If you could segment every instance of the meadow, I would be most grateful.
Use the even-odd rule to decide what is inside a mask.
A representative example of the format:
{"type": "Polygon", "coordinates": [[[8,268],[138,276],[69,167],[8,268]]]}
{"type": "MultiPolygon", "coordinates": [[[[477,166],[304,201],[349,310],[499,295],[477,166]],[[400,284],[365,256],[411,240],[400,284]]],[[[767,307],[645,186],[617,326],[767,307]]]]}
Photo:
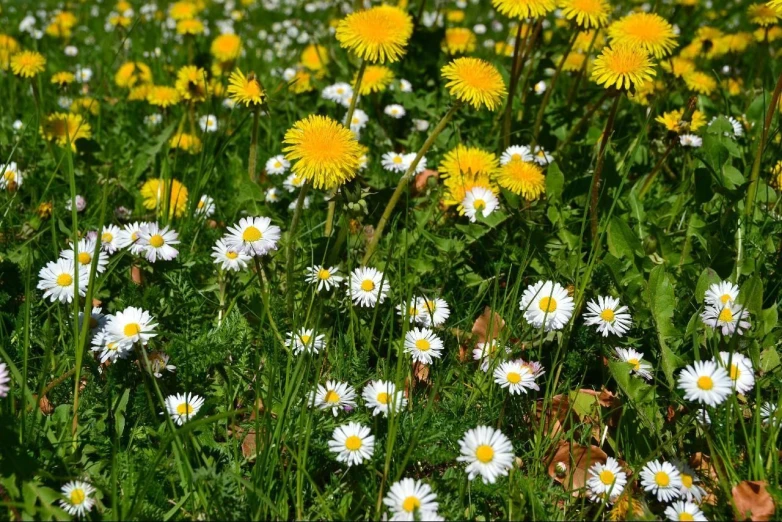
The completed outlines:
{"type": "Polygon", "coordinates": [[[741,0],[150,0],[0,2],[0,420],[0,520],[259,520],[773,520],[782,504],[782,375],[779,310],[782,287],[782,133],[782,0],[756,3],[741,0]]]}

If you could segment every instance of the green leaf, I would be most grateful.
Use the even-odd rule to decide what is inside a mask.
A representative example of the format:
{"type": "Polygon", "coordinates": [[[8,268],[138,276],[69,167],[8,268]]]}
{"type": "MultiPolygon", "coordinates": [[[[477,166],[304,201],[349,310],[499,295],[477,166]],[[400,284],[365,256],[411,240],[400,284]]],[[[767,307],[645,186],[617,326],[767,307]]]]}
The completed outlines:
{"type": "Polygon", "coordinates": [[[761,352],[760,357],[760,362],[759,369],[763,372],[768,372],[775,371],[780,365],[780,358],[776,348],[772,346],[765,349],[761,352]]]}
{"type": "Polygon", "coordinates": [[[760,317],[762,326],[761,331],[761,335],[766,335],[772,331],[778,322],[778,312],[776,304],[767,309],[762,310],[760,317]]]}
{"type": "Polygon", "coordinates": [[[723,170],[722,170],[725,187],[732,190],[741,185],[745,183],[746,180],[739,170],[727,163],[723,166],[723,170]]]}
{"type": "Polygon", "coordinates": [[[762,310],[763,294],[763,281],[756,275],[745,281],[741,288],[737,301],[743,305],[752,314],[760,314],[762,310]]]}
{"type": "Polygon", "coordinates": [[[702,272],[697,281],[695,291],[695,296],[696,300],[700,305],[703,301],[705,292],[707,291],[708,287],[715,283],[719,283],[721,279],[714,270],[710,268],[705,268],[702,272]]]}
{"type": "Polygon", "coordinates": [[[669,386],[673,387],[675,383],[673,375],[674,371],[683,364],[683,360],[668,346],[668,339],[672,337],[679,337],[678,333],[673,325],[672,320],[675,309],[675,298],[673,285],[665,270],[663,265],[654,267],[650,274],[648,284],[648,299],[658,336],[659,343],[661,347],[661,363],[669,386]]]}
{"type": "Polygon", "coordinates": [[[626,222],[626,221],[614,216],[609,223],[607,240],[610,253],[617,258],[626,258],[632,260],[636,253],[640,254],[642,250],[642,246],[641,242],[626,222]]]}
{"type": "Polygon", "coordinates": [[[564,176],[556,162],[549,165],[546,175],[546,197],[551,202],[560,202],[564,184],[564,176]]]}

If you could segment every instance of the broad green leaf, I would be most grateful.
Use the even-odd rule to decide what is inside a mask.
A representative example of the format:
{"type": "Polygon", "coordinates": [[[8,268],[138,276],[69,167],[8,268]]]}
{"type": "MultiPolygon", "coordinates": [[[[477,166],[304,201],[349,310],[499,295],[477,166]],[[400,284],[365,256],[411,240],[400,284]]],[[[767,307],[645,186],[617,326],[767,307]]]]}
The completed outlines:
{"type": "Polygon", "coordinates": [[[658,336],[659,343],[661,348],[661,362],[668,383],[671,388],[675,385],[673,374],[676,369],[683,364],[682,359],[678,357],[668,345],[668,339],[672,337],[678,337],[678,333],[674,327],[672,321],[675,305],[674,287],[663,266],[659,265],[651,271],[648,283],[648,299],[658,336]]]}
{"type": "Polygon", "coordinates": [[[780,365],[780,357],[775,347],[771,346],[761,351],[760,357],[760,361],[759,370],[766,372],[775,371],[780,365]]]}
{"type": "Polygon", "coordinates": [[[618,217],[614,216],[609,223],[607,240],[610,253],[619,259],[624,258],[632,260],[636,253],[640,254],[642,250],[641,242],[626,222],[618,217]]]}
{"type": "Polygon", "coordinates": [[[756,275],[743,282],[737,301],[743,305],[752,315],[760,314],[762,310],[763,294],[763,281],[756,275]]]}
{"type": "Polygon", "coordinates": [[[700,304],[703,302],[705,293],[711,284],[718,283],[722,280],[712,268],[707,268],[702,271],[696,284],[695,293],[696,301],[700,304]]]}
{"type": "Polygon", "coordinates": [[[564,176],[556,162],[549,164],[546,175],[546,197],[551,202],[560,202],[564,184],[564,176]]]}

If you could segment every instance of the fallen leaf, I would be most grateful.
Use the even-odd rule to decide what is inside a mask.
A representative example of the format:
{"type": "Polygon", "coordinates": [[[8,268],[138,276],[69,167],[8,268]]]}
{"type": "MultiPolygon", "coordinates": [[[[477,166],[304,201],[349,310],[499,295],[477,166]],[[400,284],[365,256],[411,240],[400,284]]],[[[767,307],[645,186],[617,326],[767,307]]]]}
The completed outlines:
{"type": "Polygon", "coordinates": [[[419,361],[416,361],[413,366],[413,373],[415,377],[416,381],[421,382],[428,384],[430,383],[430,370],[429,366],[419,361]]]}
{"type": "Polygon", "coordinates": [[[38,400],[38,405],[40,410],[43,414],[47,416],[53,414],[54,408],[48,399],[49,398],[45,395],[38,400]]]}
{"type": "Polygon", "coordinates": [[[536,401],[535,413],[538,424],[543,420],[544,424],[543,429],[547,436],[552,437],[559,433],[563,428],[568,420],[570,409],[568,398],[564,395],[556,395],[552,397],[551,402],[545,412],[543,412],[543,399],[536,401]]]}
{"type": "Polygon", "coordinates": [[[586,485],[588,470],[594,463],[605,463],[608,456],[603,450],[596,446],[584,446],[563,442],[557,449],[548,467],[549,475],[556,481],[562,484],[564,488],[577,497],[586,485]]]}
{"type": "Polygon", "coordinates": [[[494,312],[487,306],[482,315],[477,318],[472,328],[472,333],[475,337],[478,343],[483,343],[496,339],[505,325],[505,321],[498,314],[494,312]]]}
{"type": "Polygon", "coordinates": [[[242,444],[242,453],[245,458],[250,459],[254,459],[257,455],[256,437],[256,433],[254,429],[250,430],[244,438],[242,444]]]}
{"type": "Polygon", "coordinates": [[[765,481],[743,481],[733,487],[732,492],[733,498],[737,511],[737,520],[767,521],[771,519],[775,512],[775,507],[774,502],[767,490],[765,481]]]}
{"type": "Polygon", "coordinates": [[[428,169],[424,169],[421,173],[417,174],[414,180],[412,194],[417,195],[425,191],[427,187],[429,178],[433,178],[437,181],[439,178],[439,172],[434,170],[428,169]]]}

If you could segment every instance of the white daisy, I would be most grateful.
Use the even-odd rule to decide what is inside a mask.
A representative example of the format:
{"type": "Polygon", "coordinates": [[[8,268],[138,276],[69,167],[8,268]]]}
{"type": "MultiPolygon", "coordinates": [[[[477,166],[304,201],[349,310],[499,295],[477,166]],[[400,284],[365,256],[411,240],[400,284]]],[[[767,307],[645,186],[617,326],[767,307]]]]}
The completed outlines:
{"type": "Polygon", "coordinates": [[[227,270],[238,271],[246,268],[253,257],[239,249],[227,247],[223,239],[219,239],[212,248],[213,251],[211,255],[215,263],[220,265],[223,270],[227,270]]]}
{"type": "Polygon", "coordinates": [[[403,154],[391,151],[384,154],[381,158],[381,164],[385,170],[392,172],[403,173],[405,172],[407,168],[404,156],[403,154]]]}
{"type": "Polygon", "coordinates": [[[355,398],[356,394],[355,389],[347,383],[328,380],[325,386],[319,385],[312,397],[311,406],[324,410],[331,409],[334,416],[336,417],[340,410],[356,408],[355,398]]]}
{"type": "Polygon", "coordinates": [[[336,287],[340,285],[344,278],[339,272],[338,267],[328,267],[317,265],[313,265],[305,270],[306,274],[305,279],[307,282],[317,286],[316,289],[319,292],[323,290],[328,291],[333,287],[336,287]]]}
{"type": "Polygon", "coordinates": [[[500,162],[503,166],[515,160],[516,161],[532,162],[533,158],[530,147],[525,145],[512,145],[505,150],[501,155],[500,162]]]}
{"type": "Polygon", "coordinates": [[[179,251],[172,246],[180,243],[177,232],[167,226],[161,229],[157,223],[151,223],[140,230],[138,242],[139,246],[143,248],[143,252],[148,261],[153,263],[159,260],[170,261],[177,257],[179,251]]]}
{"type": "Polygon", "coordinates": [[[547,89],[547,85],[545,81],[543,80],[542,80],[538,82],[533,86],[533,89],[536,95],[540,95],[544,93],[547,89]]]}
{"type": "Polygon", "coordinates": [[[348,424],[335,428],[331,439],[328,443],[330,451],[337,454],[337,461],[347,463],[348,467],[355,465],[362,464],[364,460],[369,460],[373,454],[375,440],[368,427],[362,425],[353,421],[348,424]]]}
{"type": "MultiPolygon", "coordinates": [[[[102,308],[93,306],[90,315],[88,322],[91,337],[93,336],[104,327],[108,317],[102,313],[102,308]]],[[[84,318],[84,312],[80,311],[79,314],[79,329],[82,329],[84,318]]]]}
{"type": "Polygon", "coordinates": [[[129,342],[124,342],[114,341],[107,333],[105,329],[98,332],[93,338],[91,342],[91,351],[96,353],[101,364],[108,362],[113,363],[118,359],[124,359],[131,353],[133,345],[129,342]]]}
{"type": "Polygon", "coordinates": [[[680,496],[686,500],[692,502],[700,503],[705,496],[706,493],[704,489],[697,484],[700,480],[694,470],[684,462],[677,460],[673,460],[672,462],[679,471],[682,484],[680,491],[680,496]]]}
{"type": "Polygon", "coordinates": [[[718,307],[722,307],[726,305],[735,303],[740,291],[738,286],[728,281],[720,281],[722,282],[711,284],[705,293],[704,298],[706,304],[718,307]]]}
{"type": "MultiPolygon", "coordinates": [[[[744,135],[744,130],[742,125],[737,119],[732,116],[725,116],[731,126],[731,131],[723,133],[727,137],[736,138],[744,135]]],[[[710,125],[716,121],[717,117],[715,115],[709,123],[710,125]]]]}
{"type": "Polygon", "coordinates": [[[290,162],[282,155],[276,155],[269,159],[266,163],[265,167],[268,174],[273,175],[281,175],[286,173],[290,167],[290,162]]]}
{"type": "Polygon", "coordinates": [[[154,323],[154,318],[146,311],[140,308],[134,307],[128,307],[108,318],[105,329],[109,341],[127,344],[133,344],[139,342],[145,346],[151,338],[157,335],[156,331],[157,323],[154,323]]]}
{"type": "Polygon", "coordinates": [[[532,152],[533,157],[533,161],[542,166],[546,166],[553,161],[553,156],[540,146],[535,146],[532,152]]]}
{"type": "Polygon", "coordinates": [[[490,189],[483,187],[475,187],[465,192],[465,196],[461,203],[465,214],[472,223],[476,222],[476,217],[479,212],[484,218],[489,216],[495,210],[499,207],[499,200],[490,189]]]}
{"type": "Polygon", "coordinates": [[[368,408],[372,410],[373,415],[377,415],[381,413],[385,416],[388,416],[389,408],[395,413],[401,412],[407,404],[407,400],[404,396],[402,391],[397,391],[394,383],[389,381],[378,380],[372,381],[366,385],[362,392],[362,396],[368,408]]]}
{"type": "Polygon", "coordinates": [[[344,106],[349,106],[349,101],[353,94],[353,90],[350,84],[342,82],[339,82],[324,88],[321,94],[323,98],[340,104],[344,106]],[[347,100],[347,105],[344,104],[347,100]]]}
{"type": "MultiPolygon", "coordinates": [[[[55,261],[50,262],[39,271],[39,281],[37,288],[44,291],[43,297],[48,298],[53,302],[58,300],[63,303],[73,301],[75,289],[75,271],[73,261],[61,258],[55,261]]],[[[86,290],[89,279],[89,270],[86,266],[78,265],[78,292],[80,296],[86,295],[86,290]]]]}
{"type": "Polygon", "coordinates": [[[103,227],[101,238],[101,247],[103,251],[110,255],[114,253],[120,248],[121,230],[115,225],[108,225],[103,227]]]}
{"type": "Polygon", "coordinates": [[[158,351],[151,351],[148,355],[150,370],[156,378],[161,378],[163,369],[170,372],[176,371],[176,366],[169,364],[170,356],[164,352],[158,351]]]}
{"type": "Polygon", "coordinates": [[[722,351],[718,354],[723,366],[727,371],[730,378],[738,393],[745,394],[751,390],[754,386],[755,381],[753,365],[749,358],[741,354],[722,351]]]}
{"type": "Polygon", "coordinates": [[[643,355],[642,353],[630,348],[627,349],[616,347],[615,351],[620,361],[628,363],[632,366],[631,373],[634,373],[643,379],[650,380],[652,379],[652,366],[649,362],[643,361],[643,355]]]}
{"type": "Polygon", "coordinates": [[[433,358],[440,358],[443,347],[443,342],[432,331],[427,328],[418,328],[416,327],[406,333],[404,343],[404,352],[412,355],[412,360],[431,365],[433,358]]]}
{"type": "Polygon", "coordinates": [[[534,361],[530,361],[528,362],[520,358],[513,361],[518,364],[523,368],[528,369],[532,374],[534,379],[538,379],[538,378],[546,373],[543,366],[540,362],[534,361]]]}
{"type": "Polygon", "coordinates": [[[207,195],[202,195],[197,204],[196,208],[195,213],[200,216],[209,217],[213,215],[215,211],[215,203],[213,198],[207,195]]]}
{"type": "Polygon", "coordinates": [[[701,407],[695,413],[695,419],[698,424],[702,427],[708,427],[711,423],[711,419],[709,414],[706,409],[701,407]]]}
{"type": "Polygon", "coordinates": [[[273,203],[279,201],[279,193],[277,189],[273,187],[271,187],[266,191],[264,199],[266,203],[273,203]]]}
{"type": "Polygon", "coordinates": [[[400,79],[399,82],[399,87],[401,92],[412,92],[413,90],[411,82],[405,79],[400,79]]]}
{"type": "Polygon", "coordinates": [[[419,306],[421,313],[417,320],[423,325],[429,327],[438,327],[445,323],[450,315],[450,309],[448,304],[445,300],[438,298],[430,299],[426,297],[422,297],[419,306]]]}
{"type": "Polygon", "coordinates": [[[23,174],[16,162],[10,162],[6,164],[0,164],[0,190],[16,190],[23,184],[23,174]]]}
{"type": "MultiPolygon", "coordinates": [[[[351,131],[358,136],[368,122],[369,118],[366,112],[356,107],[351,119],[350,128],[351,131]]],[[[349,100],[348,103],[349,106],[349,100]]]]}
{"type": "MultiPolygon", "coordinates": [[[[405,172],[409,169],[416,157],[418,153],[412,152],[403,155],[403,160],[405,168],[405,172]]],[[[416,164],[415,173],[418,174],[422,173],[426,168],[427,160],[425,156],[422,156],[418,163],[416,164]]]]}
{"type": "Polygon", "coordinates": [[[588,473],[587,485],[590,498],[594,500],[607,497],[610,502],[614,501],[623,491],[627,483],[627,475],[622,469],[617,460],[612,457],[608,457],[605,464],[597,462],[589,468],[588,473]]]}
{"type": "Polygon", "coordinates": [[[645,491],[650,492],[655,495],[660,502],[667,502],[680,497],[680,490],[682,486],[681,475],[674,465],[668,462],[660,462],[655,460],[646,464],[640,473],[641,477],[641,484],[645,491]]]}
{"type": "Polygon", "coordinates": [[[271,225],[271,220],[266,217],[248,217],[240,219],[238,224],[228,228],[228,234],[225,240],[226,245],[230,248],[240,250],[249,255],[263,256],[273,250],[277,250],[277,242],[280,238],[280,228],[275,225],[271,225]]]}
{"type": "MultiPolygon", "coordinates": [[[[499,353],[500,344],[498,340],[494,339],[487,343],[477,343],[473,351],[473,359],[480,361],[480,369],[484,372],[488,372],[492,362],[499,353]]],[[[507,346],[503,348],[507,354],[511,354],[511,349],[507,346]]]]}
{"type": "Polygon", "coordinates": [[[708,520],[698,506],[691,502],[676,501],[665,509],[665,516],[671,521],[706,521],[708,520]]]}
{"type": "Polygon", "coordinates": [[[688,366],[679,373],[678,382],[678,387],[685,391],[685,399],[692,400],[714,407],[723,402],[732,393],[732,382],[727,372],[713,361],[695,361],[692,365],[688,366]]]}
{"type": "Polygon", "coordinates": [[[3,398],[7,396],[11,388],[7,385],[10,381],[10,375],[6,363],[0,363],[0,398],[3,398]]]}
{"type": "Polygon", "coordinates": [[[421,481],[410,478],[405,478],[393,484],[384,498],[383,503],[388,506],[392,514],[392,520],[399,521],[416,521],[416,511],[420,520],[431,520],[428,518],[423,518],[423,513],[436,513],[438,506],[436,499],[436,495],[432,492],[431,487],[421,481]]]}
{"type": "Polygon", "coordinates": [[[216,132],[218,129],[218,121],[216,116],[212,114],[208,114],[200,117],[198,122],[199,126],[203,132],[208,133],[216,132]]]}
{"type": "Polygon", "coordinates": [[[59,502],[62,508],[72,516],[82,517],[93,508],[95,501],[91,496],[96,490],[88,483],[77,480],[66,483],[61,490],[63,497],[59,502]]]}
{"type": "Polygon", "coordinates": [[[466,470],[471,481],[480,475],[484,483],[494,483],[498,477],[507,475],[512,465],[514,457],[512,445],[508,438],[498,430],[487,426],[479,426],[466,432],[464,436],[459,442],[461,454],[456,461],[468,463],[466,470]]]}
{"type": "Polygon", "coordinates": [[[204,399],[198,395],[187,392],[187,393],[168,396],[165,400],[166,409],[172,420],[180,426],[187,422],[197,415],[204,403],[204,399]]]}
{"type": "Polygon", "coordinates": [[[93,73],[91,68],[85,67],[84,68],[77,64],[77,70],[75,74],[75,78],[77,82],[82,83],[87,83],[91,80],[93,73]]]}
{"type": "Polygon", "coordinates": [[[584,314],[585,324],[590,325],[597,326],[597,331],[605,337],[611,334],[621,337],[625,335],[631,326],[631,315],[627,312],[628,308],[619,304],[619,299],[611,297],[598,296],[597,300],[590,300],[587,304],[588,312],[584,314]]]}
{"type": "Polygon", "coordinates": [[[679,136],[680,146],[687,147],[698,148],[702,146],[702,138],[696,135],[692,134],[683,134],[679,136]]]}
{"type": "Polygon", "coordinates": [[[719,329],[724,336],[728,336],[736,333],[740,335],[751,326],[749,320],[749,313],[744,306],[737,303],[730,303],[720,306],[708,305],[701,314],[701,319],[705,325],[713,329],[719,329]]]}
{"type": "Polygon", "coordinates": [[[398,104],[389,104],[384,109],[384,113],[389,116],[395,119],[400,119],[405,116],[406,112],[403,106],[398,104]]]}
{"type": "Polygon", "coordinates": [[[140,233],[144,229],[149,226],[150,223],[146,222],[134,222],[124,226],[119,235],[118,241],[120,248],[129,248],[132,254],[137,255],[141,254],[145,250],[143,246],[139,244],[140,233]]]}
{"type": "Polygon", "coordinates": [[[501,363],[494,371],[494,381],[502,388],[507,388],[511,395],[519,394],[523,393],[526,394],[528,389],[539,390],[539,386],[535,383],[535,377],[529,368],[522,365],[515,361],[501,363]]]}
{"type": "Polygon", "coordinates": [[[303,186],[307,180],[303,176],[299,176],[295,174],[291,174],[283,181],[283,187],[290,193],[292,193],[303,186]]]}
{"type": "Polygon", "coordinates": [[[779,419],[777,413],[777,404],[773,403],[768,400],[761,405],[760,410],[760,415],[762,422],[765,426],[774,426],[779,423],[779,419]]]}
{"type": "Polygon", "coordinates": [[[410,323],[416,322],[421,323],[423,322],[423,313],[424,311],[422,298],[413,298],[408,302],[404,302],[396,306],[397,314],[404,319],[407,318],[410,323]]]}
{"type": "Polygon", "coordinates": [[[527,322],[535,328],[544,327],[545,331],[559,330],[563,328],[571,318],[574,307],[574,300],[560,284],[549,281],[539,281],[526,289],[522,296],[520,307],[527,322]]]}
{"type": "Polygon", "coordinates": [[[427,131],[429,127],[429,123],[427,120],[419,119],[413,119],[413,130],[419,132],[423,132],[427,131]]]}
{"type": "MultiPolygon", "coordinates": [[[[90,270],[93,259],[93,255],[96,248],[96,240],[84,238],[78,241],[78,264],[90,270]]],[[[104,272],[108,263],[108,257],[106,253],[99,249],[96,272],[100,273],[104,272]]],[[[60,251],[60,257],[72,261],[75,259],[73,247],[60,251]]]]}
{"type": "Polygon", "coordinates": [[[352,271],[349,277],[347,294],[355,305],[363,307],[373,307],[378,303],[382,304],[390,290],[390,286],[388,282],[384,277],[384,273],[372,267],[358,267],[352,271]]]}
{"type": "Polygon", "coordinates": [[[301,328],[298,332],[293,333],[293,332],[287,334],[287,346],[292,349],[294,355],[304,352],[316,354],[325,347],[325,334],[316,334],[314,329],[301,328]]]}

